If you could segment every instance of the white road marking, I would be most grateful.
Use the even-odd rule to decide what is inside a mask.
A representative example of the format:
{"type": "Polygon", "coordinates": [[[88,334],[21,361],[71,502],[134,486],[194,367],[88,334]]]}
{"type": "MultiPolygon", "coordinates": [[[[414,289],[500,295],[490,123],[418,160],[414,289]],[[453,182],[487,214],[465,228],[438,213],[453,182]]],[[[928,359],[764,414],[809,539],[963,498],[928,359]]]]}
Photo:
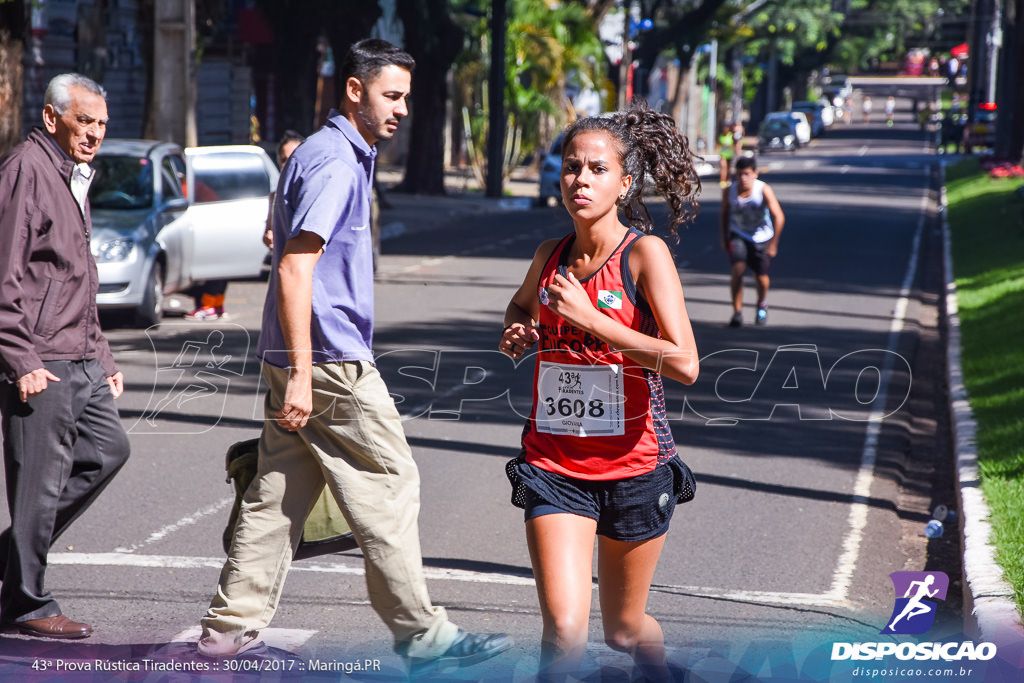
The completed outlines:
{"type": "Polygon", "coordinates": [[[843,542],[842,551],[834,574],[832,588],[826,595],[836,600],[846,602],[858,559],[866,525],[879,437],[886,408],[889,381],[893,370],[893,359],[895,355],[909,302],[909,294],[915,277],[928,199],[927,193],[922,196],[920,215],[913,240],[910,258],[891,322],[887,343],[887,352],[880,372],[879,385],[875,403],[868,420],[861,460],[853,491],[854,500],[848,519],[848,531],[843,542]]]}
{"type": "Polygon", "coordinates": [[[151,534],[146,540],[128,547],[116,547],[114,552],[123,553],[131,553],[143,547],[159,541],[174,532],[197,523],[202,519],[211,515],[218,513],[232,504],[235,498],[231,497],[221,500],[205,508],[185,517],[170,525],[164,527],[151,534]]]}
{"type": "MultiPolygon", "coordinates": [[[[292,652],[300,648],[318,632],[314,630],[271,628],[264,628],[259,630],[259,638],[268,646],[292,652]]],[[[172,637],[171,642],[197,642],[202,632],[201,626],[196,625],[172,637]]]]}
{"type": "MultiPolygon", "coordinates": [[[[63,552],[48,555],[48,563],[52,565],[96,566],[114,566],[144,568],[205,569],[209,568],[220,569],[224,564],[224,558],[157,555],[138,555],[123,553],[87,553],[63,552]]],[[[424,574],[429,579],[535,587],[533,578],[511,574],[487,573],[464,570],[424,567],[424,574]]],[[[333,562],[314,563],[304,561],[292,565],[288,572],[330,573],[357,576],[365,574],[361,560],[358,566],[333,562]]]]}
{"type": "Polygon", "coordinates": [[[868,152],[869,148],[866,144],[859,149],[857,155],[863,157],[868,152]]]}
{"type": "MultiPolygon", "coordinates": [[[[141,568],[208,569],[221,569],[225,559],[181,556],[133,555],[121,553],[64,553],[50,553],[48,560],[51,565],[94,566],[115,566],[141,568]]],[[[652,590],[678,594],[765,604],[843,607],[849,606],[844,598],[833,595],[834,591],[824,594],[710,589],[706,587],[662,584],[654,584],[652,590]]],[[[478,572],[466,570],[424,567],[424,575],[429,580],[446,581],[528,587],[536,587],[533,578],[523,575],[478,572]]],[[[363,576],[365,572],[362,564],[354,565],[332,562],[311,563],[305,561],[292,565],[289,571],[293,573],[319,573],[363,576]]]]}

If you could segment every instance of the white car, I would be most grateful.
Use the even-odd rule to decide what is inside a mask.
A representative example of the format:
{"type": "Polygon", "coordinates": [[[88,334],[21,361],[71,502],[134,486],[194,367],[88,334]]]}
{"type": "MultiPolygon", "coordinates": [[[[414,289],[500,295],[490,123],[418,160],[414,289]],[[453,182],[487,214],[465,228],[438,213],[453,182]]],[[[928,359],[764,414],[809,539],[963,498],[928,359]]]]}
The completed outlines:
{"type": "Polygon", "coordinates": [[[766,115],[764,121],[780,120],[789,120],[793,121],[798,142],[802,145],[808,144],[811,139],[811,127],[804,113],[792,111],[778,112],[773,112],[766,115]]]}
{"type": "Polygon", "coordinates": [[[265,152],[257,146],[196,147],[183,150],[175,144],[148,140],[107,139],[91,165],[98,173],[89,190],[93,224],[90,244],[99,275],[98,307],[105,310],[119,309],[133,312],[137,323],[145,327],[161,321],[164,295],[187,289],[206,280],[260,276],[267,251],[261,240],[269,207],[268,196],[276,186],[279,172],[265,152]]]}
{"type": "Polygon", "coordinates": [[[268,250],[262,241],[269,209],[269,195],[276,190],[279,172],[274,163],[261,147],[253,145],[186,147],[185,154],[188,168],[191,205],[188,212],[193,222],[191,276],[194,281],[256,277],[261,274],[268,250]]]}

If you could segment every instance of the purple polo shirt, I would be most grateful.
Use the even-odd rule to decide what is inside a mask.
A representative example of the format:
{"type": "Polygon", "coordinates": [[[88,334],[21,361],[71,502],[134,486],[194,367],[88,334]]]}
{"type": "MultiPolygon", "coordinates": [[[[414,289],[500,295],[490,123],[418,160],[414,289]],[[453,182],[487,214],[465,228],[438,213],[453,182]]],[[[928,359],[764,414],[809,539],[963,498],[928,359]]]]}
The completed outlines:
{"type": "Polygon", "coordinates": [[[290,367],[277,307],[278,266],[287,240],[304,231],[315,233],[323,239],[323,252],[316,265],[313,275],[311,338],[314,363],[373,360],[372,345],[374,302],[370,203],[375,147],[369,146],[351,123],[336,111],[332,111],[326,125],[296,148],[281,174],[275,200],[273,221],[274,245],[271,276],[264,308],[258,355],[263,361],[281,368],[290,367]]]}

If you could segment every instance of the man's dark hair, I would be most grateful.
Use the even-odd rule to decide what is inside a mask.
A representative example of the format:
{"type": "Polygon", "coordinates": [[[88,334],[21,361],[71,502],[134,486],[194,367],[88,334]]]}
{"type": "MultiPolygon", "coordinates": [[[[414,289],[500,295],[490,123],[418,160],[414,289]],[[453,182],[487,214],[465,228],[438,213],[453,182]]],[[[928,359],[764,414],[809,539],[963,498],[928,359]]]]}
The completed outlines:
{"type": "Polygon", "coordinates": [[[285,144],[292,142],[302,142],[306,139],[302,134],[292,129],[287,129],[283,134],[276,147],[277,156],[280,157],[281,151],[285,144]]]}
{"type": "Polygon", "coordinates": [[[744,156],[737,159],[735,163],[735,171],[738,173],[747,168],[757,171],[756,158],[744,156]]]}
{"type": "Polygon", "coordinates": [[[412,72],[415,66],[415,60],[405,51],[387,41],[380,39],[371,38],[362,40],[352,45],[347,53],[341,66],[340,75],[344,84],[351,77],[355,77],[365,84],[373,80],[385,66],[394,65],[412,72]]]}

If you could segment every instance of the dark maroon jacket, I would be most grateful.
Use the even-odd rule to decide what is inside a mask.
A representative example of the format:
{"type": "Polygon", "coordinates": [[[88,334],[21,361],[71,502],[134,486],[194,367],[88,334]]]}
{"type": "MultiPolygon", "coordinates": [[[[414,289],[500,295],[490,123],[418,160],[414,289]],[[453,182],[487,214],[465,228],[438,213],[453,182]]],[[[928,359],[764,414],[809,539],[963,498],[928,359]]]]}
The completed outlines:
{"type": "Polygon", "coordinates": [[[0,372],[3,378],[11,382],[43,366],[42,361],[99,359],[108,377],[117,372],[109,346],[100,329],[96,302],[98,274],[90,248],[91,219],[87,202],[84,216],[70,189],[70,180],[75,164],[41,128],[34,128],[26,140],[0,159],[0,372]]]}

